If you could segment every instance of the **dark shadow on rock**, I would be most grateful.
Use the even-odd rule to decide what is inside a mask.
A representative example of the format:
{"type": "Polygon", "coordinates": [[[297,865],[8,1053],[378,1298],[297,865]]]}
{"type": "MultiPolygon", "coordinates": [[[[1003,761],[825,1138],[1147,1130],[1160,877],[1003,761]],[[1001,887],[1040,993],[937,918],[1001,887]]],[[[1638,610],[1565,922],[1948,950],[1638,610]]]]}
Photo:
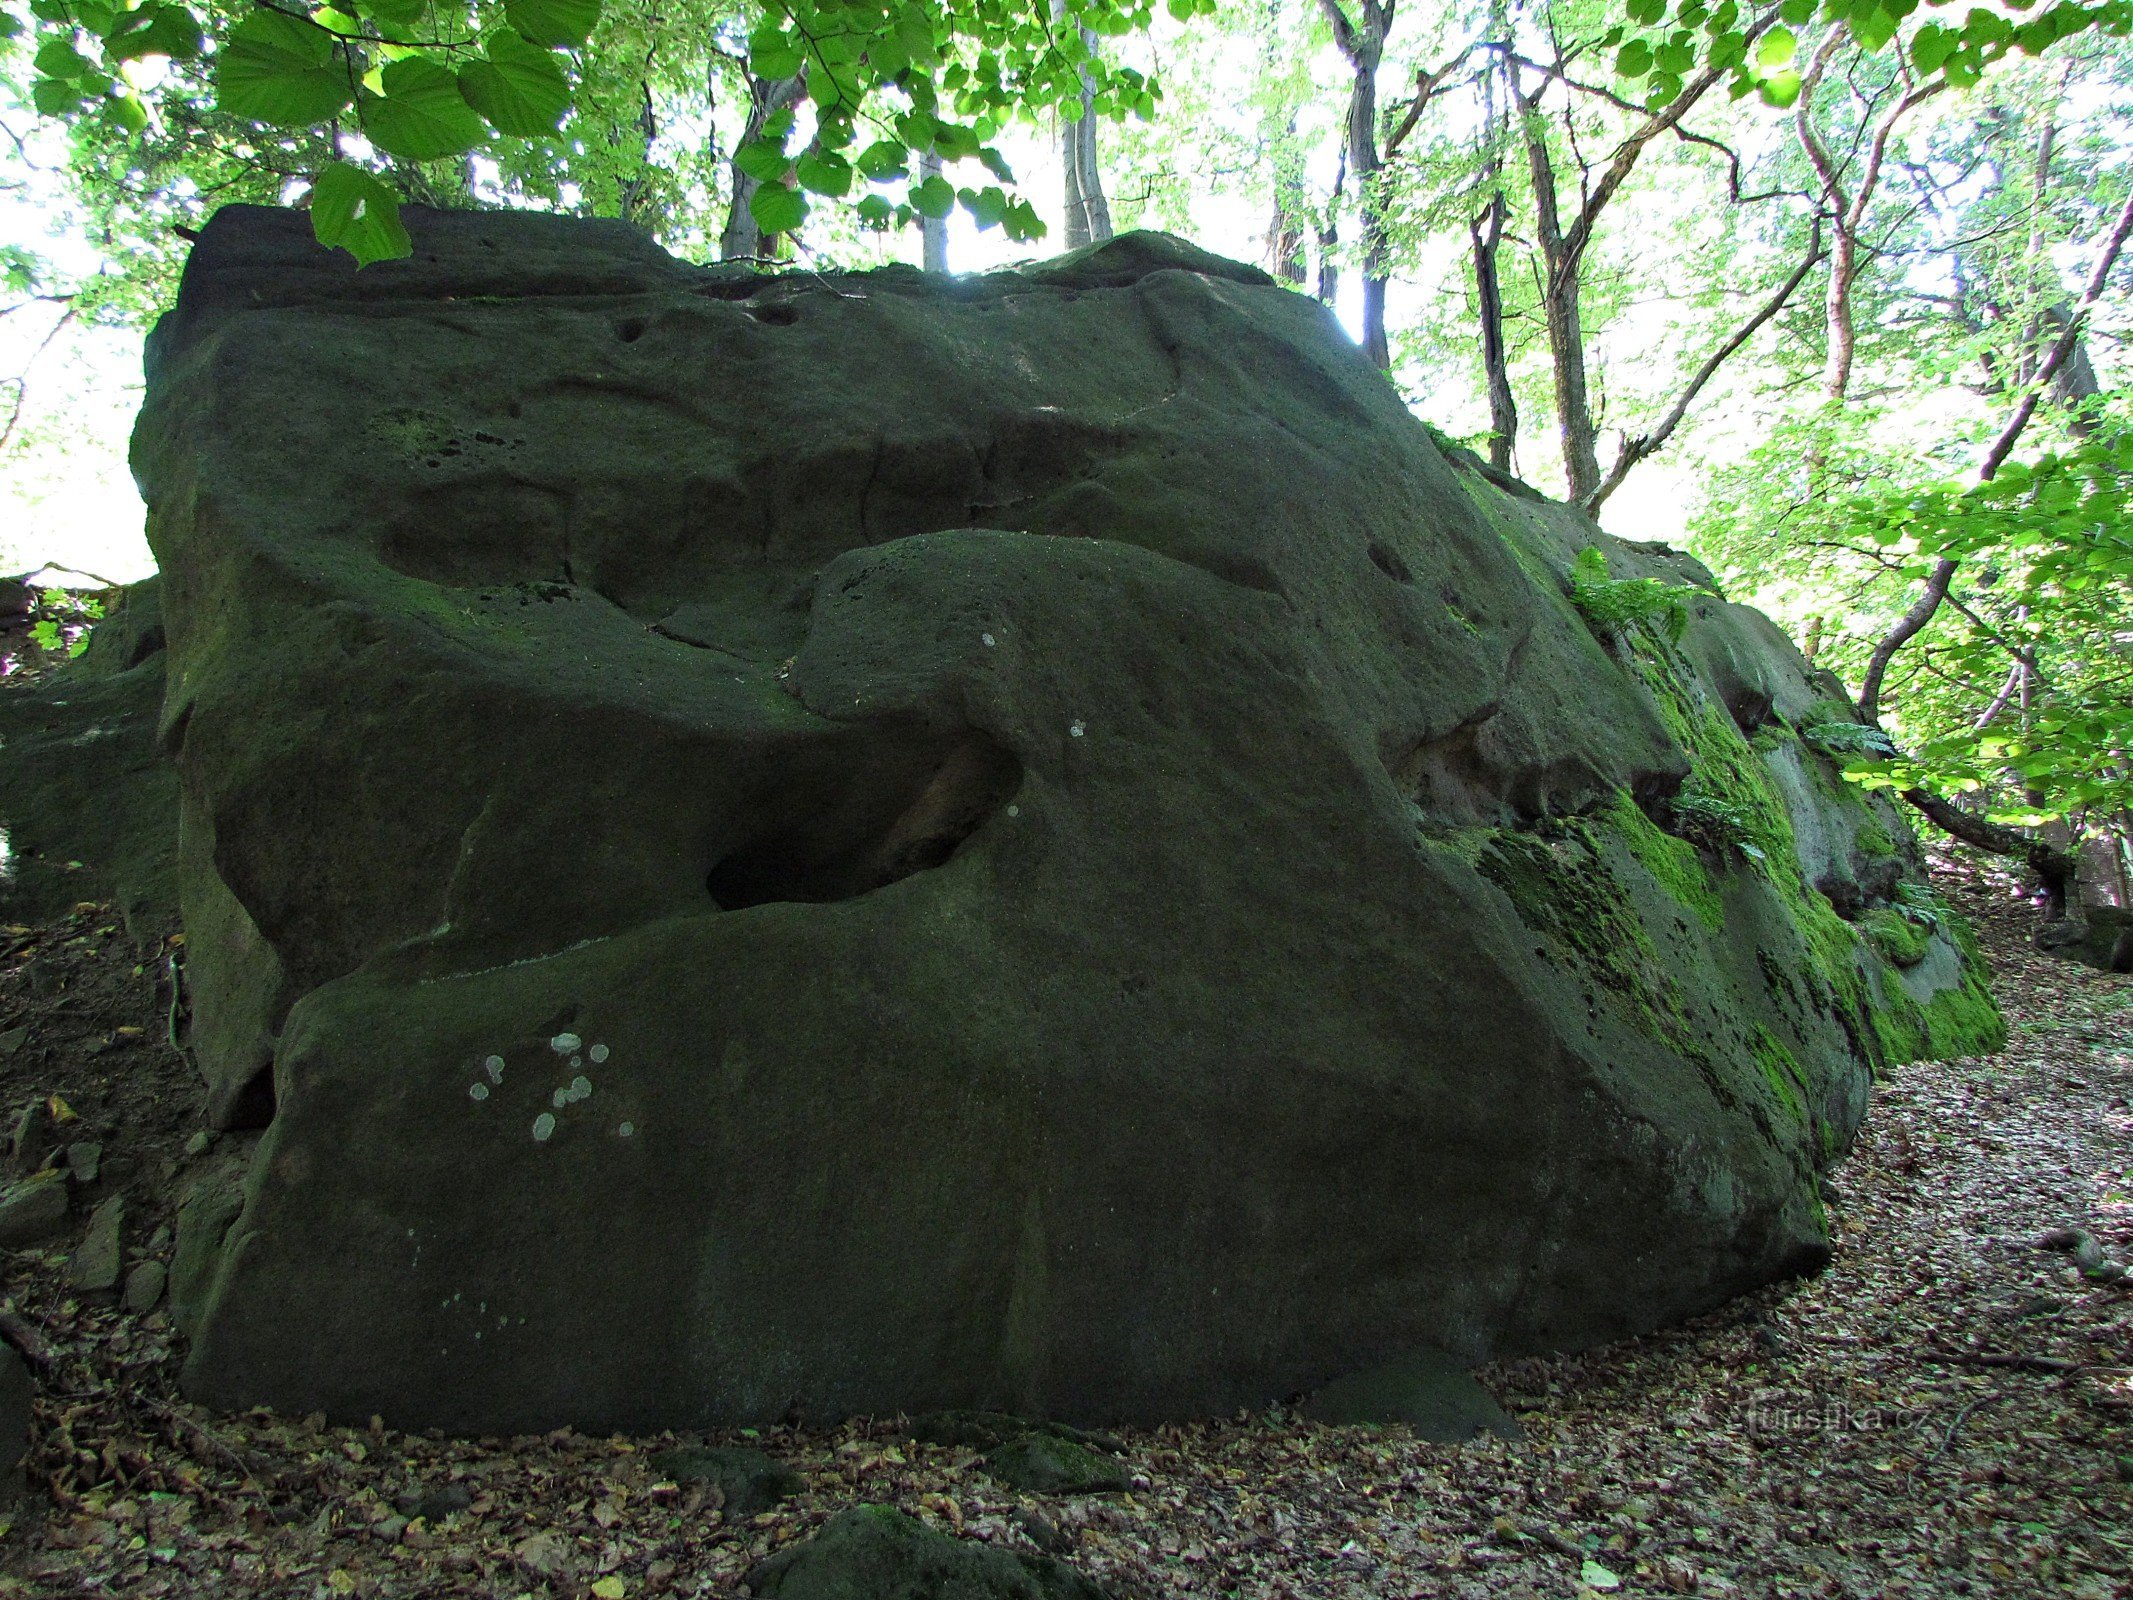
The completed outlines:
{"type": "Polygon", "coordinates": [[[1407,1426],[1417,1438],[1438,1443],[1465,1443],[1484,1431],[1513,1439],[1521,1436],[1520,1428],[1463,1364],[1441,1352],[1422,1351],[1338,1380],[1315,1392],[1301,1408],[1304,1416],[1329,1425],[1407,1426]]]}

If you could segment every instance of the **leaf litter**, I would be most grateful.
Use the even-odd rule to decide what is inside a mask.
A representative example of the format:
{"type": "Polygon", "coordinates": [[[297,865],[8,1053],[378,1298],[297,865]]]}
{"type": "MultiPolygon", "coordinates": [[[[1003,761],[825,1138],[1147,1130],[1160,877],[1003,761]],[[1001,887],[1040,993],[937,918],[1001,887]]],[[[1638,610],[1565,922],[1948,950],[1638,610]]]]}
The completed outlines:
{"type": "MultiPolygon", "coordinates": [[[[915,1442],[903,1418],[635,1440],[577,1434],[467,1440],[188,1405],[175,1388],[182,1344],[162,1309],[132,1313],[69,1288],[65,1253],[79,1235],[0,1256],[0,1335],[40,1356],[28,1496],[5,1515],[0,1595],[364,1597],[739,1595],[752,1565],[860,1501],[895,1505],[940,1531],[1067,1559],[1120,1596],[1920,1596],[2133,1596],[2133,1284],[2083,1270],[2133,1259],[2133,983],[2040,955],[2025,940],[2032,913],[2002,878],[1963,860],[1942,862],[1939,885],[1978,925],[2013,1032],[2000,1055],[1899,1068],[1877,1087],[1866,1127],[1828,1194],[1835,1258],[1817,1279],[1769,1288],[1691,1323],[1593,1351],[1500,1363],[1482,1378],[1522,1422],[1524,1438],[1431,1446],[1399,1432],[1313,1426],[1283,1410],[1120,1433],[1132,1486],[1103,1496],[1019,1497],[984,1474],[977,1449],[915,1442]],[[770,1510],[728,1519],[715,1484],[662,1480],[651,1458],[697,1441],[760,1448],[797,1470],[805,1488],[770,1510]]],[[[7,1111],[36,1099],[67,1109],[70,1137],[102,1140],[107,1188],[128,1195],[130,1262],[165,1258],[199,1088],[171,1040],[170,942],[135,947],[106,908],[86,904],[53,926],[0,929],[0,1037],[26,1025],[37,1044],[0,1055],[7,1111]]]]}

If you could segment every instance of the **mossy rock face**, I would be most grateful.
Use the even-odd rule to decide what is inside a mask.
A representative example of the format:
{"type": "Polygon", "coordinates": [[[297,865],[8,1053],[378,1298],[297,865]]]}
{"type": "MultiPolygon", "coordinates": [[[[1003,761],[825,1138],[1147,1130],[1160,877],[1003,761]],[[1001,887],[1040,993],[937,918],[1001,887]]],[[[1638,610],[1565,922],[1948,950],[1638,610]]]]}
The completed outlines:
{"type": "Polygon", "coordinates": [[[0,836],[7,846],[0,867],[0,910],[10,920],[44,918],[83,900],[115,900],[137,938],[159,934],[177,914],[178,775],[157,747],[157,722],[165,695],[166,658],[158,579],[130,586],[94,630],[82,656],[29,685],[0,688],[0,836]]]}
{"type": "Polygon", "coordinates": [[[814,1536],[773,1556],[750,1571],[746,1582],[757,1600],[1107,1600],[1107,1592],[1080,1572],[1050,1558],[1009,1552],[932,1531],[905,1514],[884,1506],[863,1506],[840,1514],[814,1536]]]}
{"type": "Polygon", "coordinates": [[[730,1519],[756,1515],[805,1490],[805,1480],[791,1467],[760,1450],[742,1447],[687,1447],[653,1454],[646,1463],[655,1474],[680,1484],[699,1483],[717,1486],[723,1496],[723,1510],[730,1519]]]}
{"type": "Polygon", "coordinates": [[[1134,234],[1031,270],[945,282],[911,271],[774,277],[677,263],[625,227],[530,215],[410,212],[415,254],[357,272],[295,213],[231,207],[210,220],[155,337],[134,457],[162,567],[169,662],[161,726],[183,782],[179,859],[199,1052],[223,1121],[271,1124],[188,1303],[195,1398],[480,1432],[692,1429],[965,1408],[1097,1423],[1209,1415],[1280,1402],[1423,1347],[1465,1363],[1634,1335],[1822,1259],[1818,1176],[1852,1138],[1876,1064],[1920,1051],[1988,1048],[1998,1023],[1960,926],[1945,918],[1916,966],[1895,967],[1855,921],[1918,879],[1911,839],[1798,738],[1832,685],[1684,556],[1607,539],[1583,516],[1444,453],[1319,305],[1173,240],[1134,234]],[[1597,544],[1614,579],[1687,586],[1684,627],[1592,630],[1568,597],[1571,564],[1597,544]]]}
{"type": "Polygon", "coordinates": [[[1001,1444],[989,1451],[980,1463],[986,1473],[1018,1492],[1053,1495],[1074,1495],[1120,1491],[1130,1487],[1131,1479],[1124,1463],[1083,1444],[1047,1433],[1030,1433],[1001,1444]]]}

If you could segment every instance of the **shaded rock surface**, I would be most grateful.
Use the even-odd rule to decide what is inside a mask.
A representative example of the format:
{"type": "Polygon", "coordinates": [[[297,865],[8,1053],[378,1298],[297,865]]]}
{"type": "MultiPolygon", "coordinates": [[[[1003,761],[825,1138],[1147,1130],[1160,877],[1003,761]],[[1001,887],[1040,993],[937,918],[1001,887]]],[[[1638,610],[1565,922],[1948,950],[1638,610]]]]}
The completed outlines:
{"type": "Polygon", "coordinates": [[[65,1231],[71,1211],[64,1177],[56,1171],[46,1171],[0,1189],[0,1248],[17,1248],[42,1243],[65,1231]]]}
{"type": "Polygon", "coordinates": [[[981,1463],[985,1472],[1011,1488],[1024,1493],[1071,1495],[1119,1491],[1130,1487],[1130,1476],[1124,1464],[1085,1445],[1047,1433],[1033,1432],[1001,1444],[988,1452],[981,1463]]]}
{"type": "Polygon", "coordinates": [[[741,1447],[688,1447],[655,1454],[648,1462],[654,1472],[679,1484],[700,1483],[715,1485],[723,1495],[722,1510],[729,1520],[753,1516],[800,1492],[805,1482],[793,1469],[762,1451],[741,1447]]]}
{"type": "Polygon", "coordinates": [[[749,1591],[761,1600],[1003,1600],[1105,1600],[1107,1591],[1073,1569],[1046,1556],[1027,1556],[934,1532],[906,1515],[886,1506],[862,1506],[838,1515],[817,1534],[759,1564],[748,1576],[749,1591]]]}
{"type": "Polygon", "coordinates": [[[81,658],[35,684],[0,697],[0,832],[8,848],[0,863],[0,909],[14,920],[45,917],[83,899],[115,899],[135,933],[159,928],[176,911],[178,776],[157,746],[157,728],[165,687],[160,581],[152,579],[124,590],[123,600],[97,625],[81,658]]]}
{"type": "Polygon", "coordinates": [[[1515,1439],[1520,1433],[1516,1423],[1464,1365],[1440,1353],[1423,1350],[1371,1369],[1342,1377],[1312,1396],[1302,1409],[1308,1417],[1332,1425],[1405,1425],[1420,1439],[1443,1443],[1464,1443],[1483,1431],[1515,1439]]]}
{"type": "Polygon", "coordinates": [[[1316,304],[1162,236],[1130,235],[1031,270],[945,283],[910,271],[778,277],[684,267],[618,226],[518,215],[413,213],[415,256],[357,273],[311,244],[302,214],[230,207],[209,223],[150,351],[149,396],[135,440],[170,645],[161,731],[181,778],[177,851],[197,1049],[223,1126],[266,1128],[187,1208],[170,1285],[199,1399],[483,1431],[648,1429],[961,1406],[1097,1421],[1218,1412],[1310,1391],[1424,1345],[1464,1362],[1648,1330],[1825,1257],[1818,1175],[1847,1148],[1877,1063],[1988,1046],[2000,1026],[1960,919],[1939,916],[1898,965],[1859,925],[1920,879],[1915,841],[1800,738],[1840,697],[1764,618],[1724,600],[1692,560],[1606,539],[1584,518],[1439,447],[1316,304]],[[1597,543],[1615,575],[1691,585],[1687,630],[1595,631],[1570,599],[1570,564],[1597,543]]]}

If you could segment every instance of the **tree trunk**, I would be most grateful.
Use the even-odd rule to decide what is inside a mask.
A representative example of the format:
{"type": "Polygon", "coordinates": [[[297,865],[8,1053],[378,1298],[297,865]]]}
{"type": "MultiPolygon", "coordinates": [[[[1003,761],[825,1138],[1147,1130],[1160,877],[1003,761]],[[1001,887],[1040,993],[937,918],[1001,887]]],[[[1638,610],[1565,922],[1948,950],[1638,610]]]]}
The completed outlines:
{"type": "Polygon", "coordinates": [[[650,176],[653,150],[658,134],[658,126],[649,81],[640,83],[641,103],[638,125],[640,144],[638,169],[620,185],[618,210],[625,220],[642,224],[650,197],[650,176]]]}
{"type": "Polygon", "coordinates": [[[1543,125],[1536,108],[1538,95],[1525,104],[1520,126],[1534,193],[1536,236],[1542,259],[1541,297],[1550,347],[1559,435],[1569,500],[1580,504],[1597,491],[1603,478],[1597,457],[1596,429],[1590,413],[1580,308],[1581,264],[1566,238],[1560,222],[1555,173],[1543,125]]]}
{"type": "MultiPolygon", "coordinates": [[[[776,240],[761,235],[749,206],[759,182],[729,161],[731,192],[726,223],[720,239],[722,260],[749,260],[774,254],[776,240]]],[[[803,74],[780,80],[765,80],[749,75],[749,109],[736,150],[758,137],[771,117],[796,102],[805,83],[803,74]]]]}
{"type": "MultiPolygon", "coordinates": [[[[922,263],[925,272],[948,273],[947,232],[947,217],[921,217],[922,263]]],[[[919,156],[919,169],[922,180],[941,175],[944,163],[937,151],[927,150],[919,156]]]]}
{"type": "Polygon", "coordinates": [[[1351,19],[1337,0],[1322,0],[1337,44],[1350,65],[1352,77],[1344,146],[1346,171],[1354,176],[1362,231],[1363,325],[1362,345],[1372,361],[1382,369],[1391,367],[1385,320],[1390,251],[1385,225],[1378,138],[1377,75],[1394,15],[1393,0],[1362,0],[1357,19],[1351,19]]]}
{"type": "Polygon", "coordinates": [[[1481,329],[1482,356],[1491,422],[1488,456],[1492,466],[1501,471],[1510,472],[1518,428],[1518,414],[1509,376],[1498,260],[1506,212],[1505,194],[1498,188],[1481,215],[1470,222],[1475,280],[1481,329]]]}
{"type": "Polygon", "coordinates": [[[1317,229],[1318,261],[1316,298],[1330,309],[1336,305],[1339,285],[1338,245],[1338,208],[1345,184],[1347,156],[1344,142],[1340,155],[1336,176],[1321,223],[1317,229]]]}
{"type": "MultiPolygon", "coordinates": [[[[1081,71],[1080,117],[1062,123],[1066,245],[1071,249],[1113,237],[1113,227],[1101,180],[1098,159],[1092,74],[1085,65],[1081,71]]],[[[1052,0],[1051,13],[1056,26],[1067,20],[1065,0],[1052,0]]],[[[1093,31],[1083,27],[1080,37],[1092,53],[1101,47],[1093,31]]]]}

